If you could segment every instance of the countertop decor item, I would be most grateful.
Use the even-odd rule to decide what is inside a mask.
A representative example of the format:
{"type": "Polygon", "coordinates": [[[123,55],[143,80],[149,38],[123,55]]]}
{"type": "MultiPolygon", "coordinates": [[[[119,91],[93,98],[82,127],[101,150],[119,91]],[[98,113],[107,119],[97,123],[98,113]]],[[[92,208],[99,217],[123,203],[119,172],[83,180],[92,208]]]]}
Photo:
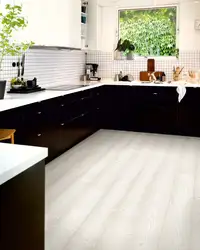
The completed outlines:
{"type": "Polygon", "coordinates": [[[181,74],[184,68],[183,66],[182,68],[178,66],[178,67],[175,68],[174,66],[173,71],[173,79],[174,81],[178,81],[181,80],[181,74]]]}
{"type": "Polygon", "coordinates": [[[4,99],[5,90],[6,86],[6,81],[4,81],[0,80],[0,100],[3,99],[4,99]]]}
{"type": "MultiPolygon", "coordinates": [[[[25,52],[34,44],[31,40],[31,42],[20,42],[13,40],[13,37],[16,31],[18,31],[22,30],[27,27],[28,24],[26,19],[22,16],[22,6],[17,5],[13,5],[7,4],[5,7],[5,12],[0,12],[0,28],[1,26],[0,35],[0,79],[4,78],[3,77],[3,61],[5,56],[17,56],[20,58],[21,55],[25,52]]],[[[5,83],[6,79],[3,79],[3,81],[0,81],[0,99],[4,99],[5,87],[5,83]]],[[[18,61],[18,76],[20,73],[20,61],[18,61]]]]}
{"type": "Polygon", "coordinates": [[[135,46],[128,40],[124,40],[123,43],[121,38],[118,42],[115,52],[116,52],[120,53],[120,57],[121,57],[121,52],[124,52],[124,54],[127,58],[127,60],[133,60],[133,53],[135,50],[135,46]]]}
{"type": "Polygon", "coordinates": [[[122,50],[123,52],[122,47],[122,39],[119,39],[118,44],[117,42],[117,46],[114,52],[114,59],[117,60],[121,60],[122,56],[121,57],[122,53],[122,50]]]}
{"type": "Polygon", "coordinates": [[[25,81],[20,79],[21,78],[13,78],[11,81],[11,88],[16,89],[20,88],[21,87],[25,86],[25,81]]]}

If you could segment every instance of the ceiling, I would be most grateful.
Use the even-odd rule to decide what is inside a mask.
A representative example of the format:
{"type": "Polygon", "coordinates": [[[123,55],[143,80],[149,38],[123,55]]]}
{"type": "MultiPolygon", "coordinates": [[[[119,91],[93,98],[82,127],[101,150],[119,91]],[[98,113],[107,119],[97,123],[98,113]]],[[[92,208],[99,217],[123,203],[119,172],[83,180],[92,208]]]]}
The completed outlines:
{"type": "Polygon", "coordinates": [[[182,3],[186,3],[190,2],[192,3],[200,1],[200,0],[98,0],[99,5],[102,6],[111,6],[124,7],[128,7],[141,6],[139,7],[146,6],[162,5],[173,4],[182,3]]]}

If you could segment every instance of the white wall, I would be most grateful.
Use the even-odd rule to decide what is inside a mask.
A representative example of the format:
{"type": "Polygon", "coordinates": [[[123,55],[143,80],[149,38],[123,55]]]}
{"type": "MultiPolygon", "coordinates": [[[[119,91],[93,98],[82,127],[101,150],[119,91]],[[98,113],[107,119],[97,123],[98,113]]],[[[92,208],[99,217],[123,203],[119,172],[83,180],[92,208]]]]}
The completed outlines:
{"type": "Polygon", "coordinates": [[[198,31],[194,29],[194,25],[195,19],[200,19],[200,4],[189,3],[185,3],[180,5],[180,28],[179,41],[179,45],[180,49],[185,50],[200,50],[200,31],[198,31]]]}
{"type": "MultiPolygon", "coordinates": [[[[134,5],[132,0],[121,0],[117,6],[113,6],[108,4],[102,8],[102,32],[99,38],[101,41],[101,46],[98,47],[99,50],[106,51],[113,51],[113,49],[116,45],[117,41],[117,37],[116,33],[118,29],[118,8],[144,7],[159,6],[171,4],[175,1],[171,0],[147,0],[149,1],[141,0],[134,1],[134,5]]],[[[195,19],[200,19],[200,4],[195,4],[194,1],[188,1],[190,0],[179,3],[179,31],[178,46],[180,50],[200,50],[200,31],[196,31],[194,28],[194,23],[195,19]]],[[[103,1],[105,0],[100,0],[103,1]]]]}

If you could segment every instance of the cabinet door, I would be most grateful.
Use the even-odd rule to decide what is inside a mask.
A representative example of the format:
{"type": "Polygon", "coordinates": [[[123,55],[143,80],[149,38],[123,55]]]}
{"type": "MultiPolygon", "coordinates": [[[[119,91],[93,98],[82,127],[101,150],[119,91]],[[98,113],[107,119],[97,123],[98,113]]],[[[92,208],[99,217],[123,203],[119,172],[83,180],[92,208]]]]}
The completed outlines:
{"type": "Polygon", "coordinates": [[[177,104],[178,98],[176,88],[147,87],[134,87],[135,89],[133,101],[132,105],[133,109],[133,117],[131,122],[133,130],[137,131],[159,133],[169,133],[171,134],[176,133],[177,111],[177,104]]]}
{"type": "Polygon", "coordinates": [[[19,33],[17,39],[30,40],[34,41],[36,45],[57,46],[61,46],[81,48],[81,4],[80,0],[60,0],[59,2],[55,0],[16,0],[18,4],[20,1],[23,5],[23,11],[28,20],[28,27],[24,31],[19,33]]]}
{"type": "Polygon", "coordinates": [[[129,96],[129,87],[123,86],[124,87],[116,86],[107,86],[103,89],[102,100],[102,109],[103,115],[101,123],[102,128],[113,129],[125,130],[127,129],[127,125],[128,101],[127,103],[129,96]]]}
{"type": "Polygon", "coordinates": [[[187,92],[186,95],[178,106],[178,133],[182,135],[191,136],[195,136],[200,137],[200,118],[199,114],[200,98],[199,100],[200,93],[200,89],[196,88],[195,89],[191,88],[187,88],[187,92]]]}

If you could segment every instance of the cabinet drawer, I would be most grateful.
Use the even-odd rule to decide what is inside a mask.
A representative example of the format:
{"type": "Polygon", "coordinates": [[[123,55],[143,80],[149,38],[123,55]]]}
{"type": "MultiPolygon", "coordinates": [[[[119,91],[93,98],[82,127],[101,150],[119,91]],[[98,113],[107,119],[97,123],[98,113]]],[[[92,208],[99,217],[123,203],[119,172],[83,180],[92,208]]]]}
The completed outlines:
{"type": "Polygon", "coordinates": [[[140,102],[145,102],[151,104],[161,104],[159,105],[165,104],[170,105],[178,102],[178,94],[176,90],[176,87],[148,87],[144,86],[146,87],[134,87],[136,88],[136,92],[137,100],[140,102]]]}

